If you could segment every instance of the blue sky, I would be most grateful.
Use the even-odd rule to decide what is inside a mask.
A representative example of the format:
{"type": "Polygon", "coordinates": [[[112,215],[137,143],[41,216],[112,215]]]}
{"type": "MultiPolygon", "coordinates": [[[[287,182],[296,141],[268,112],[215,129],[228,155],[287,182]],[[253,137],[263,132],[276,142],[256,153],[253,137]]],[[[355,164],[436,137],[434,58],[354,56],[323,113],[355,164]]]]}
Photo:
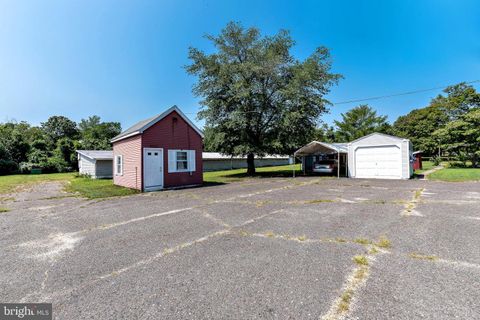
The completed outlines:
{"type": "MultiPolygon", "coordinates": [[[[52,115],[64,115],[76,121],[94,114],[107,121],[120,121],[123,128],[157,113],[174,104],[179,105],[193,120],[199,108],[198,99],[190,92],[195,79],[185,73],[183,66],[188,64],[187,54],[189,45],[211,52],[211,46],[202,36],[207,33],[215,34],[231,20],[239,21],[245,26],[258,26],[265,34],[272,34],[283,28],[289,30],[297,43],[292,53],[299,59],[305,58],[319,45],[330,47],[334,63],[334,70],[345,77],[327,98],[332,102],[376,96],[480,79],[480,3],[474,0],[398,1],[209,1],[205,0],[133,1],[66,1],[0,0],[0,121],[15,119],[38,124],[52,115]]],[[[373,101],[369,104],[392,121],[411,110],[426,105],[439,91],[373,101]]],[[[357,104],[332,106],[323,120],[330,122],[357,104]]]]}

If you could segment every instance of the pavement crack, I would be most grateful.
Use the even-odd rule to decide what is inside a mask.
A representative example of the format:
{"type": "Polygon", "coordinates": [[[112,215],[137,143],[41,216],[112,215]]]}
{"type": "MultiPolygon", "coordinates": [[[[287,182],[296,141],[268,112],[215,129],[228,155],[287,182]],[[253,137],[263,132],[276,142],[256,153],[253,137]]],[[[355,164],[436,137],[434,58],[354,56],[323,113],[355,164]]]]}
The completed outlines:
{"type": "Polygon", "coordinates": [[[347,276],[339,296],[335,299],[327,313],[320,318],[323,320],[340,320],[345,318],[350,313],[353,308],[355,303],[358,299],[358,292],[366,283],[371,274],[371,266],[375,263],[377,254],[382,254],[390,252],[374,243],[367,245],[368,254],[364,255],[357,255],[352,258],[356,265],[356,266],[347,276]]]}
{"type": "Polygon", "coordinates": [[[414,194],[411,200],[406,203],[405,202],[404,209],[401,214],[403,216],[424,216],[419,212],[415,210],[414,210],[419,202],[422,195],[425,190],[425,188],[421,188],[414,190],[414,194]]]}

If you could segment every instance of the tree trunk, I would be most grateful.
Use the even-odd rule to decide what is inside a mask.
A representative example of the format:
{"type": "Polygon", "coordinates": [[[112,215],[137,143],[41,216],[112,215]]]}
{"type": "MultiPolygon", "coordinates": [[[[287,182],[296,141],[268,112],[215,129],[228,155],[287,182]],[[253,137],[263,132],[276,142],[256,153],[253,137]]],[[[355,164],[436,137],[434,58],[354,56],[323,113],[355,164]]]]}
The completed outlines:
{"type": "Polygon", "coordinates": [[[254,155],[253,153],[249,153],[247,156],[247,175],[253,175],[255,174],[255,170],[254,155]]]}
{"type": "Polygon", "coordinates": [[[472,161],[472,167],[475,168],[478,166],[478,158],[476,154],[474,154],[471,161],[472,161]]]}

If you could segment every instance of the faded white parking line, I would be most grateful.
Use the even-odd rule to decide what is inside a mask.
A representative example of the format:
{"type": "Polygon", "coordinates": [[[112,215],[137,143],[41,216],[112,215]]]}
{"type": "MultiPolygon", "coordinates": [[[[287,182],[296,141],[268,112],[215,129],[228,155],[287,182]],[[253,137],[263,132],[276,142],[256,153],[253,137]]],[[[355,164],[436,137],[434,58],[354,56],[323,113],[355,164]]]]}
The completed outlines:
{"type": "Polygon", "coordinates": [[[146,220],[158,217],[165,216],[185,211],[188,211],[194,209],[194,207],[188,207],[186,208],[178,209],[149,215],[128,220],[124,221],[101,226],[94,229],[103,229],[103,230],[117,227],[132,223],[146,220]]]}

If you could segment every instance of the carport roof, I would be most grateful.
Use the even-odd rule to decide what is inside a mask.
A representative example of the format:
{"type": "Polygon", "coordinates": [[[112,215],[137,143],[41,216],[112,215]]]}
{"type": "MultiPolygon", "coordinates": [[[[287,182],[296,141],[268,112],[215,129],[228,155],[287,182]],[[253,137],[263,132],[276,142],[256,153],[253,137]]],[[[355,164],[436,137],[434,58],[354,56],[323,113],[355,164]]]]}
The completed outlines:
{"type": "Polygon", "coordinates": [[[334,152],[337,153],[348,153],[348,148],[346,143],[330,143],[315,141],[310,142],[310,143],[299,149],[295,152],[295,156],[301,156],[312,155],[318,153],[334,152]]]}

